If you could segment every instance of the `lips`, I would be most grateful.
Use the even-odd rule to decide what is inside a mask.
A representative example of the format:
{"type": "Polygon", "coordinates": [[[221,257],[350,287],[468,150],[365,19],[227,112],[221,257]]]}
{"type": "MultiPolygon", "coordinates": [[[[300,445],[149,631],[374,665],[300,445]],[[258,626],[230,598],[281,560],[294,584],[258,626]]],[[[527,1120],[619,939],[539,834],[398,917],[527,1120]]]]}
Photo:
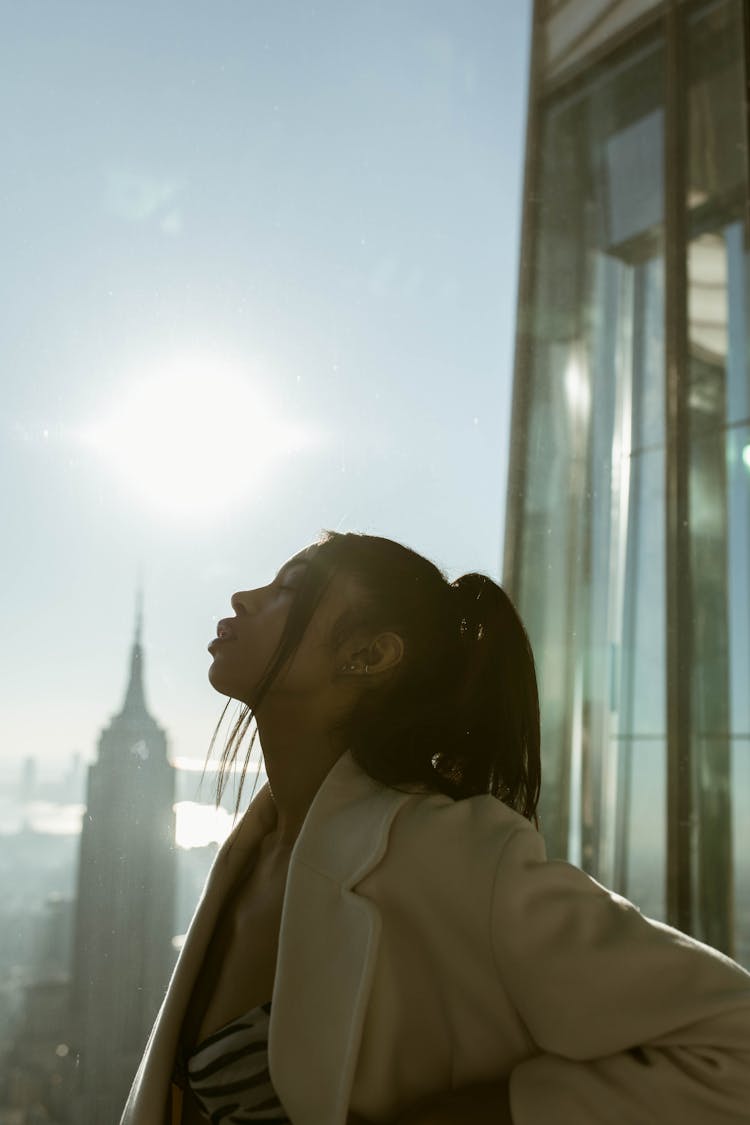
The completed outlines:
{"type": "Polygon", "coordinates": [[[237,638],[232,624],[232,619],[222,619],[217,626],[217,639],[226,640],[233,640],[237,638]]]}
{"type": "Polygon", "coordinates": [[[215,647],[219,647],[225,643],[236,641],[237,639],[233,624],[234,619],[222,619],[217,626],[217,635],[207,646],[209,652],[213,651],[215,647]]]}

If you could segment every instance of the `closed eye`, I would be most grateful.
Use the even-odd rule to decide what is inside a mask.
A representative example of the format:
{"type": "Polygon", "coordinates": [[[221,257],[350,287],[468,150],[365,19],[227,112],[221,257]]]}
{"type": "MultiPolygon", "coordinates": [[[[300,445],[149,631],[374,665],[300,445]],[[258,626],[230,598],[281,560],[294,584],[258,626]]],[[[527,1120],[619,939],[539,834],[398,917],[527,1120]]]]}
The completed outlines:
{"type": "Polygon", "coordinates": [[[285,583],[280,580],[281,576],[279,576],[273,583],[271,588],[276,591],[297,592],[299,585],[296,580],[296,576],[293,578],[288,578],[285,583]]]}
{"type": "Polygon", "coordinates": [[[293,576],[294,582],[297,583],[297,579],[303,574],[302,568],[308,565],[302,561],[297,561],[282,569],[274,583],[276,589],[296,592],[298,588],[298,584],[288,585],[289,579],[293,576]],[[282,575],[287,579],[287,584],[281,583],[277,585],[282,575]]]}

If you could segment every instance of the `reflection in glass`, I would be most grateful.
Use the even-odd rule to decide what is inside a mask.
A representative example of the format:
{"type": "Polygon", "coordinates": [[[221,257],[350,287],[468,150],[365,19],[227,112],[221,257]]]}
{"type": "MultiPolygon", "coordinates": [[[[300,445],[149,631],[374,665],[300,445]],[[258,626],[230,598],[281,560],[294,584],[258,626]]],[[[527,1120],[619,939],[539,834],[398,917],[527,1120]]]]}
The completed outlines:
{"type": "Polygon", "coordinates": [[[663,263],[661,255],[662,180],[659,157],[663,127],[659,80],[661,52],[655,48],[639,51],[630,64],[551,108],[544,120],[530,355],[530,403],[518,581],[522,606],[538,656],[543,696],[543,742],[546,753],[541,816],[550,854],[568,855],[594,874],[626,891],[628,842],[642,815],[640,788],[632,786],[630,742],[635,734],[664,739],[663,600],[663,479],[664,414],[663,395],[663,263]],[[658,697],[647,715],[633,701],[638,675],[658,697]],[[642,471],[644,457],[653,470],[642,471]]]}

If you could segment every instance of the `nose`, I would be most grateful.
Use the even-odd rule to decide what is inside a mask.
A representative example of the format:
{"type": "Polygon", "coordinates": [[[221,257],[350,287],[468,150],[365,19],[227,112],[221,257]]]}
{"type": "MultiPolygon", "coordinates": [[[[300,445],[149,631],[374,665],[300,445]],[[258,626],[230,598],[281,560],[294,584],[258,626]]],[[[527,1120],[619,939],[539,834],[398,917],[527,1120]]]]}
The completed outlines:
{"type": "Polygon", "coordinates": [[[242,602],[243,595],[242,592],[237,592],[231,595],[230,603],[236,615],[246,611],[245,607],[242,602]]]}
{"type": "Polygon", "coordinates": [[[239,615],[248,613],[252,614],[256,612],[260,605],[260,600],[267,587],[260,587],[245,591],[238,591],[231,595],[230,599],[230,603],[235,613],[239,615]]]}

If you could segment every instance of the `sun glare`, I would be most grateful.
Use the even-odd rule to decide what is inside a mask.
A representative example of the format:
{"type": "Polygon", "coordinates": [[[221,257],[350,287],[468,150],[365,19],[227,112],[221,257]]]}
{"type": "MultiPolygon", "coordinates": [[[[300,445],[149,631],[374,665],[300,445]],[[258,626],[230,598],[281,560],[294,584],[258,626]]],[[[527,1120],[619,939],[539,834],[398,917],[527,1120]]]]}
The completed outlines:
{"type": "Polygon", "coordinates": [[[229,834],[234,824],[234,817],[225,809],[189,801],[180,801],[175,804],[176,822],[176,843],[178,847],[185,849],[205,846],[211,843],[222,844],[229,834]]]}
{"type": "Polygon", "coordinates": [[[219,360],[183,358],[128,382],[121,398],[111,401],[105,414],[77,431],[78,440],[114,472],[139,501],[167,517],[190,522],[225,515],[271,486],[271,478],[292,456],[313,445],[311,430],[282,420],[264,392],[238,367],[219,360]]]}

